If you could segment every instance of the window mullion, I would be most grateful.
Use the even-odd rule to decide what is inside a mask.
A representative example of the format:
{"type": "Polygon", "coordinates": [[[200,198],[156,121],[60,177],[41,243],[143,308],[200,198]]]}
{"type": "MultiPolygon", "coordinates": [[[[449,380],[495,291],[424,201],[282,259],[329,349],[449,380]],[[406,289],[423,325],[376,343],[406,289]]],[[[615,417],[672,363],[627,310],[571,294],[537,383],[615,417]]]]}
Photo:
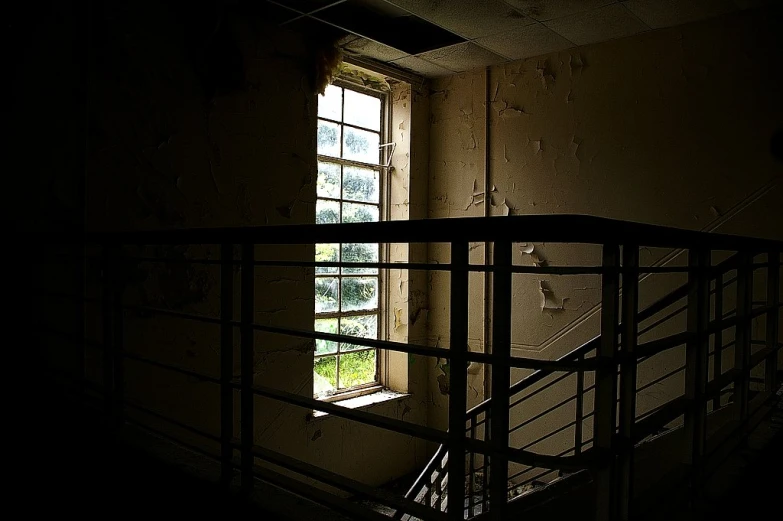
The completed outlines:
{"type": "MultiPolygon", "coordinates": [[[[338,84],[341,91],[340,121],[335,121],[328,118],[320,118],[338,125],[339,131],[339,158],[318,154],[318,161],[340,166],[340,184],[338,197],[318,197],[317,200],[332,201],[338,204],[338,223],[343,223],[345,219],[343,205],[347,202],[378,208],[378,220],[386,220],[385,216],[381,214],[388,205],[384,204],[386,193],[384,174],[389,169],[382,164],[374,165],[344,158],[346,126],[376,133],[382,142],[386,139],[389,130],[384,125],[388,124],[385,103],[386,98],[382,95],[381,124],[381,130],[377,131],[345,123],[346,103],[345,96],[346,88],[338,84]],[[345,199],[345,166],[370,169],[375,171],[378,178],[378,202],[350,201],[345,199]]],[[[378,339],[381,335],[383,328],[380,322],[383,305],[382,276],[380,270],[375,273],[366,273],[344,274],[343,246],[347,243],[339,242],[337,250],[338,269],[336,274],[325,273],[316,275],[316,278],[337,278],[337,302],[336,311],[315,314],[316,319],[337,319],[337,334],[343,334],[343,319],[349,317],[375,317],[376,333],[373,339],[378,339]],[[373,309],[345,311],[342,305],[345,278],[359,278],[374,279],[378,294],[378,305],[373,309]]],[[[335,366],[335,395],[350,389],[341,383],[341,373],[346,371],[340,360],[347,354],[375,351],[375,366],[373,375],[367,375],[371,382],[350,387],[354,389],[377,384],[379,377],[379,349],[371,347],[344,351],[343,342],[336,342],[336,350],[333,354],[316,355],[315,360],[334,356],[335,366]]],[[[383,159],[391,153],[385,148],[378,148],[378,162],[384,163],[383,159]]],[[[376,257],[382,261],[383,244],[376,243],[377,250],[376,257]]],[[[362,337],[356,336],[357,340],[361,341],[362,337]]]]}

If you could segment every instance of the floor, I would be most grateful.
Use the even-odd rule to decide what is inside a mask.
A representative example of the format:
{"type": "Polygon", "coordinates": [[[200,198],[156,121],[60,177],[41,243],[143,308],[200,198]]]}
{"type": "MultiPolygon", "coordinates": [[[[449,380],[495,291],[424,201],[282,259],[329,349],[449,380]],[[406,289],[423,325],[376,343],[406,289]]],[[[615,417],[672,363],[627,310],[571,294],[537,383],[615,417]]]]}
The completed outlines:
{"type": "Polygon", "coordinates": [[[781,495],[783,491],[783,386],[781,388],[776,408],[768,418],[761,422],[748,439],[746,444],[725,461],[710,479],[702,498],[695,506],[688,508],[680,508],[666,513],[659,519],[669,521],[735,521],[745,519],[775,519],[781,516],[772,513],[781,511],[781,495]]]}
{"type": "Polygon", "coordinates": [[[92,412],[75,408],[66,401],[58,401],[56,395],[39,396],[38,403],[48,404],[35,414],[31,412],[24,420],[29,429],[27,463],[23,469],[19,494],[31,499],[25,500],[25,515],[31,517],[36,514],[77,515],[88,518],[109,518],[121,515],[155,516],[165,514],[202,519],[206,515],[244,515],[262,516],[255,518],[273,521],[279,519],[253,504],[235,497],[213,484],[195,477],[179,467],[166,463],[125,443],[109,441],[102,434],[104,427],[92,412]],[[45,447],[47,451],[36,451],[36,446],[45,447]],[[42,483],[46,483],[46,489],[37,488],[42,483]]]}
{"type": "MultiPolygon", "coordinates": [[[[39,403],[47,403],[46,408],[30,409],[20,422],[25,428],[25,442],[19,445],[27,463],[20,472],[17,494],[28,499],[24,502],[26,515],[77,513],[86,518],[131,514],[144,515],[171,513],[179,516],[230,515],[261,515],[264,520],[282,519],[170,464],[163,463],[144,452],[122,443],[107,441],[101,434],[102,426],[93,414],[72,408],[49,393],[42,392],[39,403]]],[[[726,462],[698,508],[672,510],[666,516],[667,521],[761,519],[780,509],[780,495],[783,491],[783,400],[771,418],[759,427],[746,446],[726,462]]]]}

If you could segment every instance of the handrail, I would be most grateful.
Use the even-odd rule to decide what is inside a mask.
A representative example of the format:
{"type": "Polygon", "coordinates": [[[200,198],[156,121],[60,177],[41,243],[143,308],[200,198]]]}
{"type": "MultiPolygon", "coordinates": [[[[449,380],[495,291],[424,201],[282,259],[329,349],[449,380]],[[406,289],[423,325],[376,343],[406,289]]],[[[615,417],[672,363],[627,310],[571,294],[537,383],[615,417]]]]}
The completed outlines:
{"type": "MultiPolygon", "coordinates": [[[[687,297],[689,287],[687,282],[668,293],[646,307],[637,314],[637,321],[647,320],[683,298],[687,297]]],[[[551,368],[541,368],[523,378],[509,388],[509,398],[539,382],[556,371],[551,368]]],[[[406,493],[406,497],[416,494],[420,491],[424,481],[436,470],[432,465],[445,455],[445,445],[440,445],[431,459],[406,493]]],[[[602,336],[598,335],[579,347],[555,360],[557,364],[576,360],[599,346],[602,336]]],[[[710,269],[709,281],[711,281],[737,267],[738,256],[736,252],[710,269]]],[[[466,421],[475,420],[480,414],[488,412],[492,399],[488,398],[470,409],[466,413],[466,421]]],[[[680,336],[686,337],[687,333],[680,336]]]]}
{"type": "MultiPolygon", "coordinates": [[[[127,354],[123,348],[123,310],[134,309],[220,325],[222,353],[231,353],[233,328],[240,327],[241,383],[232,378],[232,356],[221,357],[221,377],[209,380],[221,384],[221,431],[220,440],[223,477],[230,477],[233,449],[230,409],[222,398],[240,389],[242,430],[240,444],[242,488],[252,487],[253,457],[261,457],[329,485],[386,502],[406,513],[432,517],[430,509],[411,504],[409,494],[437,500],[437,518],[448,493],[448,519],[462,519],[462,461],[464,454],[471,454],[470,479],[476,474],[472,455],[487,455],[482,467],[485,477],[491,466],[491,493],[503,508],[510,462],[529,467],[529,473],[591,469],[603,478],[613,477],[606,464],[612,457],[623,463],[629,441],[686,407],[686,419],[699,416],[690,405],[722,389],[728,381],[750,381],[749,365],[776,354],[777,319],[768,322],[765,349],[752,354],[751,318],[772,312],[780,305],[776,278],[769,276],[767,305],[757,309],[752,292],[754,266],[779,267],[783,242],[690,231],[579,215],[489,217],[327,225],[303,225],[98,233],[84,233],[77,238],[101,246],[104,354],[103,363],[107,411],[121,420],[123,411],[114,401],[124,396],[123,359],[136,359],[165,369],[195,376],[194,372],[127,354]],[[352,242],[451,243],[453,252],[463,252],[450,263],[432,266],[424,263],[357,263],[381,268],[440,269],[452,272],[451,346],[463,346],[459,352],[436,347],[371,340],[373,346],[427,356],[455,357],[499,366],[505,373],[504,380],[495,379],[494,408],[491,397],[465,412],[470,434],[463,436],[465,399],[449,401],[451,432],[319,401],[292,392],[253,384],[253,331],[336,340],[355,340],[356,337],[254,323],[255,267],[270,265],[314,267],[318,262],[255,260],[255,246],[339,242],[352,242]],[[323,410],[349,420],[441,444],[402,502],[318,467],[252,446],[254,395],[310,410],[323,410]],[[508,273],[602,274],[602,333],[555,360],[515,357],[510,359],[507,318],[512,312],[508,273]],[[203,317],[189,313],[123,304],[122,287],[127,283],[120,244],[220,244],[220,260],[198,259],[207,264],[221,264],[221,318],[203,317]],[[636,370],[640,359],[682,343],[688,343],[688,371],[699,365],[691,356],[708,357],[708,334],[736,326],[736,369],[717,371],[705,394],[703,374],[689,376],[685,395],[636,419],[636,370]],[[511,447],[506,437],[509,427],[506,409],[531,399],[533,395],[551,388],[576,372],[576,395],[510,427],[512,432],[577,399],[573,421],[520,448],[511,447]],[[494,335],[498,341],[493,353],[468,352],[463,318],[467,313],[468,270],[503,274],[494,278],[496,298],[494,335]],[[596,266],[530,267],[511,266],[511,242],[592,243],[603,246],[603,262],[596,266]],[[688,282],[638,311],[638,275],[665,272],[688,273],[688,282]],[[638,266],[638,248],[643,246],[687,249],[690,253],[687,266],[638,266]],[[723,294],[725,273],[737,269],[737,306],[733,319],[716,303],[716,321],[710,322],[710,284],[717,277],[716,292],[723,294]],[[654,322],[649,330],[684,312],[688,312],[687,332],[639,344],[638,321],[654,322]],[[526,450],[573,425],[580,425],[574,429],[573,447],[552,456],[526,450]],[[493,264],[468,264],[466,242],[496,242],[503,252],[493,264]],[[233,297],[231,268],[240,265],[241,320],[233,320],[233,297]],[[511,386],[507,379],[509,367],[528,368],[533,372],[511,386]],[[739,253],[711,267],[710,252],[736,249],[739,253]],[[582,423],[594,414],[595,439],[583,441],[582,423]],[[593,388],[594,412],[584,415],[584,395],[593,388]],[[615,385],[619,391],[620,427],[614,426],[615,385]],[[585,389],[584,373],[596,371],[595,383],[585,389]],[[767,264],[753,265],[753,255],[767,253],[767,264]],[[232,247],[242,245],[241,259],[235,261],[232,247]],[[483,422],[484,437],[475,428],[483,422]],[[621,290],[623,308],[617,309],[621,290]],[[688,306],[679,307],[685,297],[688,306]]],[[[596,500],[603,510],[612,502],[600,492],[596,500]]],[[[747,410],[747,386],[736,401],[747,410]]],[[[455,390],[465,389],[465,379],[451,382],[455,390]]],[[[487,487],[483,486],[482,510],[488,506],[487,487]]],[[[632,470],[621,470],[627,483],[632,470]]],[[[71,239],[59,236],[52,244],[71,239]]],[[[776,380],[766,375],[765,386],[776,380]]]]}
{"type": "MultiPolygon", "coordinates": [[[[640,322],[650,318],[670,305],[687,296],[688,285],[684,284],[665,295],[639,312],[637,320],[640,322]]],[[[512,396],[534,384],[553,373],[551,369],[541,369],[535,371],[509,388],[509,396],[512,396]]],[[[581,346],[557,359],[557,362],[571,361],[599,346],[601,336],[597,335],[581,346]]],[[[713,269],[711,280],[715,279],[717,275],[722,274],[733,269],[737,259],[737,254],[733,254],[716,265],[713,269]]],[[[492,399],[488,398],[465,412],[468,419],[486,411],[492,399]]]]}
{"type": "MultiPolygon", "coordinates": [[[[555,215],[526,215],[495,217],[446,218],[366,223],[306,224],[246,227],[180,229],[118,232],[87,232],[80,237],[84,240],[106,244],[219,244],[223,243],[246,244],[292,244],[341,242],[348,236],[353,243],[378,242],[378,237],[383,237],[383,242],[403,242],[407,243],[464,241],[473,242],[513,241],[590,243],[594,244],[617,243],[632,243],[645,246],[675,248],[708,248],[716,250],[783,250],[783,242],[778,241],[686,230],[676,228],[576,214],[555,215]]],[[[45,236],[54,244],[73,243],[74,236],[60,235],[45,236]]]]}

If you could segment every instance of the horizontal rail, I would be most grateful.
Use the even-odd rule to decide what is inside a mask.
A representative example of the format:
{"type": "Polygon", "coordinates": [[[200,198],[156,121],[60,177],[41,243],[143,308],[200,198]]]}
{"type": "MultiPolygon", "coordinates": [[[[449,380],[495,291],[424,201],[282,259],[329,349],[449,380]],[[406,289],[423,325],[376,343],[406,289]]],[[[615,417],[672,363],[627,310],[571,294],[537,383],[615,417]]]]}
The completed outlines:
{"type": "MultiPolygon", "coordinates": [[[[674,334],[669,336],[644,343],[639,345],[634,355],[638,358],[648,358],[674,347],[684,344],[696,337],[696,333],[686,331],[674,334]]],[[[705,330],[705,334],[711,334],[735,327],[740,320],[737,316],[729,318],[724,318],[710,322],[708,326],[705,330]]],[[[752,319],[765,314],[779,306],[767,306],[759,307],[753,310],[748,314],[746,319],[752,319]]]]}
{"type": "Polygon", "coordinates": [[[517,425],[513,427],[509,430],[509,433],[512,433],[521,428],[537,420],[555,410],[563,406],[572,401],[576,400],[577,396],[575,395],[562,400],[555,404],[533,416],[529,418],[517,425]]]}
{"type": "MultiPolygon", "coordinates": [[[[449,349],[421,345],[409,343],[403,343],[344,335],[293,328],[288,328],[258,324],[253,324],[252,329],[269,333],[354,344],[381,349],[434,357],[449,359],[451,354],[449,349]]],[[[511,367],[523,369],[543,369],[551,371],[574,371],[581,370],[592,371],[598,368],[602,362],[596,359],[588,359],[581,362],[543,360],[539,359],[519,357],[512,357],[509,363],[511,367]]],[[[224,324],[219,318],[147,306],[123,305],[123,309],[132,311],[152,313],[184,319],[214,324],[224,324]]],[[[467,352],[464,356],[470,361],[482,363],[493,363],[496,357],[492,354],[477,352],[467,352]]],[[[235,327],[241,327],[240,321],[229,321],[228,324],[235,327]]]]}
{"type": "Polygon", "coordinates": [[[208,382],[220,385],[221,383],[220,379],[190,370],[161,362],[126,351],[123,351],[116,354],[121,357],[157,367],[208,382]]]}
{"type": "Polygon", "coordinates": [[[637,419],[633,431],[633,442],[635,443],[660,430],[661,427],[669,423],[684,413],[688,406],[688,402],[685,396],[679,396],[660,407],[653,412],[641,418],[637,419]]]}
{"type": "MultiPolygon", "coordinates": [[[[521,471],[513,475],[508,478],[509,480],[514,479],[538,468],[545,468],[541,466],[530,466],[529,468],[521,471]]],[[[573,448],[569,448],[562,451],[552,457],[558,458],[563,456],[574,450],[573,448]]],[[[547,474],[554,471],[551,469],[546,471],[547,474]]],[[[519,483],[514,486],[519,486],[525,483],[519,483]]]]}
{"type": "MultiPolygon", "coordinates": [[[[428,507],[406,498],[398,496],[380,488],[372,487],[358,481],[305,462],[259,446],[253,445],[252,450],[254,456],[261,459],[286,469],[319,481],[323,483],[354,494],[360,497],[372,499],[384,504],[416,515],[425,519],[446,520],[446,515],[439,511],[428,507]]],[[[231,444],[237,449],[241,448],[241,443],[235,442],[231,444]]]]}
{"type": "Polygon", "coordinates": [[[564,425],[559,428],[552,431],[547,434],[542,436],[537,439],[522,446],[520,449],[526,449],[531,447],[559,433],[564,431],[569,428],[574,426],[578,423],[574,420],[564,425]]]}
{"type": "MultiPolygon", "coordinates": [[[[270,469],[254,466],[251,473],[260,480],[289,491],[316,503],[329,507],[341,513],[349,515],[351,519],[366,519],[370,521],[389,521],[389,517],[348,499],[339,497],[331,493],[317,488],[294,478],[283,475],[270,469]]],[[[238,464],[234,463],[234,468],[240,468],[238,464]]]]}
{"type": "MultiPolygon", "coordinates": [[[[368,425],[412,436],[433,442],[442,443],[447,440],[447,433],[444,431],[359,410],[345,407],[284,391],[262,386],[254,386],[252,390],[254,394],[286,403],[303,408],[327,413],[368,425]]],[[[239,384],[235,384],[235,388],[240,388],[239,384]]]]}
{"type": "Polygon", "coordinates": [[[637,388],[636,393],[643,391],[656,384],[676,374],[685,370],[685,366],[682,366],[669,372],[651,381],[644,385],[637,388]]]}
{"type": "Polygon", "coordinates": [[[97,232],[80,235],[54,234],[41,234],[40,238],[54,244],[61,244],[86,241],[102,244],[249,244],[302,244],[352,242],[357,243],[417,243],[426,242],[430,243],[459,241],[478,242],[510,241],[519,242],[560,242],[602,244],[609,242],[620,243],[630,242],[642,246],[684,248],[707,248],[720,250],[783,251],[783,242],[713,233],[707,233],[584,215],[525,215],[523,216],[448,218],[361,223],[317,224],[224,228],[181,229],[119,232],[97,232]]]}
{"type": "MultiPolygon", "coordinates": [[[[448,439],[448,432],[355,409],[351,409],[284,391],[262,386],[254,386],[251,391],[255,394],[307,409],[325,412],[357,422],[438,443],[445,443],[448,439]]],[[[556,457],[538,454],[518,449],[508,449],[504,453],[510,461],[526,465],[549,466],[562,470],[589,468],[594,465],[596,461],[594,455],[586,452],[578,456],[573,456],[568,459],[560,459],[556,457]]],[[[490,444],[484,441],[466,438],[465,443],[468,449],[485,454],[493,452],[490,444]]],[[[240,388],[240,384],[233,384],[235,388],[240,388]]]]}
{"type": "MultiPolygon", "coordinates": [[[[525,377],[509,388],[509,396],[512,396],[542,380],[553,373],[551,371],[537,370],[537,371],[525,377]]],[[[595,349],[599,342],[600,337],[596,337],[580,347],[558,359],[563,361],[572,360],[595,349]]],[[[487,411],[491,402],[491,397],[484,400],[467,411],[466,415],[470,418],[487,411]]],[[[583,366],[582,370],[586,370],[583,366]]]]}
{"type": "Polygon", "coordinates": [[[218,456],[209,452],[209,451],[198,446],[184,441],[161,430],[153,427],[145,423],[130,417],[125,416],[124,421],[142,429],[148,431],[161,438],[183,447],[189,450],[200,454],[214,460],[219,460],[218,456]]]}
{"type": "Polygon", "coordinates": [[[162,420],[186,431],[193,433],[218,443],[221,441],[220,437],[206,432],[202,430],[189,425],[142,406],[126,399],[122,403],[126,406],[162,420]]]}

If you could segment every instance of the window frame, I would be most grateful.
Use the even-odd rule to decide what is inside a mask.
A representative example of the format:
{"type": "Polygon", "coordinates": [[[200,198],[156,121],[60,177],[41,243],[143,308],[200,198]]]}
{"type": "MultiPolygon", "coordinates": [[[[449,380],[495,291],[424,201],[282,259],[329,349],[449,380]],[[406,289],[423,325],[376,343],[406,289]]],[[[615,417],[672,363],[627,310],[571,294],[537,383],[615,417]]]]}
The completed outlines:
{"type": "MultiPolygon", "coordinates": [[[[380,126],[378,131],[316,115],[316,121],[324,121],[341,126],[340,155],[343,156],[343,129],[347,127],[359,130],[377,132],[379,136],[379,163],[375,164],[349,159],[317,154],[317,162],[340,165],[341,192],[338,198],[316,196],[316,200],[336,201],[340,206],[340,223],[342,223],[342,206],[343,202],[376,205],[378,209],[378,221],[384,221],[389,219],[388,189],[391,154],[390,144],[391,104],[390,93],[379,90],[338,77],[332,84],[343,89],[375,97],[380,100],[380,126]],[[346,166],[372,169],[379,173],[378,204],[344,199],[342,191],[343,170],[346,166]]],[[[341,351],[339,345],[335,353],[313,354],[313,365],[318,358],[333,356],[337,357],[335,381],[339,387],[339,357],[349,353],[375,350],[375,376],[373,381],[341,389],[337,388],[331,394],[324,396],[313,395],[317,399],[327,402],[349,399],[373,393],[385,388],[383,372],[385,351],[379,348],[365,347],[348,351],[341,351]]],[[[348,274],[348,278],[365,276],[378,277],[377,306],[371,310],[342,311],[342,294],[338,295],[338,311],[314,313],[315,319],[337,318],[346,317],[373,315],[377,317],[377,339],[386,338],[388,325],[386,314],[387,302],[387,270],[378,268],[376,274],[348,274]]],[[[342,291],[343,270],[345,266],[341,266],[336,273],[316,273],[315,278],[337,277],[342,291]]],[[[388,244],[378,242],[378,262],[384,262],[388,257],[388,244]]],[[[341,119],[345,118],[345,95],[343,91],[341,110],[341,119]]],[[[340,261],[342,264],[342,248],[345,243],[339,243],[340,261]]]]}

